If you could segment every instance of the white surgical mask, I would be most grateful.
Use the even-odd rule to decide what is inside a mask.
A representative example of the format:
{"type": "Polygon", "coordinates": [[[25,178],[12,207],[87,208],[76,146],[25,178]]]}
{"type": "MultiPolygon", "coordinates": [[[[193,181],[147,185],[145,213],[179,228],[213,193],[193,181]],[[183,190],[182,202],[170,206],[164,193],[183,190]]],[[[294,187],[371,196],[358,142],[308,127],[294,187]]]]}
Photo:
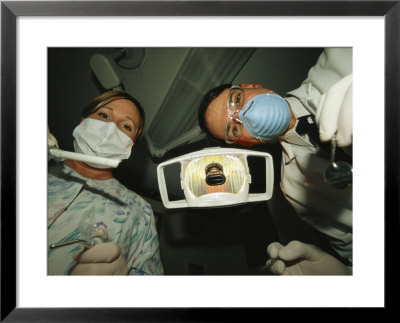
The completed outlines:
{"type": "MultiPolygon", "coordinates": [[[[74,144],[75,152],[87,155],[95,156],[120,160],[129,158],[133,144],[134,144],[133,140],[119,129],[114,122],[106,122],[90,118],[86,118],[73,130],[74,144]]],[[[87,163],[91,166],[97,168],[106,168],[108,167],[92,163],[87,163]]]]}

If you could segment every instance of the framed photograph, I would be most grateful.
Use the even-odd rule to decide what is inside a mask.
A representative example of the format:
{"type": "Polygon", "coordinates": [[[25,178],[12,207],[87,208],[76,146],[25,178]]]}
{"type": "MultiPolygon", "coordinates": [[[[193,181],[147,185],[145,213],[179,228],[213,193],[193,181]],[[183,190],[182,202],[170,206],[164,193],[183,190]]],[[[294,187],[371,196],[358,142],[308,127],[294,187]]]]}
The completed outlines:
{"type": "Polygon", "coordinates": [[[164,1],[156,1],[1,1],[1,296],[1,320],[7,322],[34,321],[68,322],[185,321],[236,321],[239,316],[262,315],[270,308],[360,307],[391,308],[388,289],[388,263],[392,248],[391,237],[399,233],[398,177],[399,165],[399,77],[400,1],[164,1]],[[353,47],[354,74],[354,210],[354,275],[347,277],[327,276],[295,277],[269,276],[145,277],[93,277],[47,276],[46,226],[43,214],[47,213],[47,159],[48,53],[48,48],[117,48],[126,46],[143,48],[160,47],[305,47],[310,48],[337,47],[353,47]]]}

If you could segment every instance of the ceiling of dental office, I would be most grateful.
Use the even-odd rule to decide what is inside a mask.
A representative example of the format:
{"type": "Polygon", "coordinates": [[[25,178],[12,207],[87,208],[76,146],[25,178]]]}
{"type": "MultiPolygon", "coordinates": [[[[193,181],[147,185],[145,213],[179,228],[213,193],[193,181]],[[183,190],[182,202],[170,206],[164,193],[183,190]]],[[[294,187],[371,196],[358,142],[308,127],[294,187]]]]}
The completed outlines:
{"type": "MultiPolygon", "coordinates": [[[[209,89],[223,83],[258,83],[275,91],[282,95],[295,88],[306,78],[309,68],[314,64],[321,52],[322,48],[48,48],[48,124],[51,132],[57,139],[61,149],[73,151],[72,133],[79,121],[82,109],[96,96],[107,89],[120,87],[140,101],[146,113],[145,139],[135,147],[129,160],[122,163],[114,175],[129,188],[151,199],[159,200],[156,167],[161,161],[213,145],[199,129],[197,119],[197,111],[202,95],[209,89]]],[[[178,184],[172,189],[176,195],[180,195],[181,189],[178,184]]]]}

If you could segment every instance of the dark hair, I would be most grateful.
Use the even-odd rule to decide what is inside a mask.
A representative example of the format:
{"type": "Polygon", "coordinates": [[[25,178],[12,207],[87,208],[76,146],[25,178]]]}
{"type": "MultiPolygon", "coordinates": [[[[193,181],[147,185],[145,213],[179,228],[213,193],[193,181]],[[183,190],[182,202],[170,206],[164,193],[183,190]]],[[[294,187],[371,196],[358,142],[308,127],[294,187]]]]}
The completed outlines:
{"type": "Polygon", "coordinates": [[[211,138],[219,143],[225,143],[219,139],[215,138],[210,132],[205,123],[205,121],[204,116],[209,105],[213,100],[217,97],[226,89],[231,87],[233,85],[229,84],[223,84],[221,85],[216,87],[208,91],[203,97],[200,103],[199,109],[198,112],[198,120],[200,128],[211,138]]]}
{"type": "Polygon", "coordinates": [[[143,133],[145,122],[145,113],[141,105],[137,99],[126,93],[121,91],[114,90],[108,91],[101,94],[95,98],[86,106],[82,112],[83,119],[94,113],[101,108],[107,104],[115,100],[120,99],[125,99],[129,100],[134,103],[138,111],[140,116],[140,120],[135,139],[135,142],[139,141],[143,137],[143,133]]]}

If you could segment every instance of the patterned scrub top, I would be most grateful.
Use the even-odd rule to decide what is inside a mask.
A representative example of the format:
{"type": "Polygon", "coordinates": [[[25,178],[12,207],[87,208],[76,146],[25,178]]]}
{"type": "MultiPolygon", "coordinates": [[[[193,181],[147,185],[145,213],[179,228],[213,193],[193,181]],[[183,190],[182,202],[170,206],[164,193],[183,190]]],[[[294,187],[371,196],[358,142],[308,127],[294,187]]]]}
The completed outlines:
{"type": "MultiPolygon", "coordinates": [[[[120,246],[125,257],[129,270],[129,275],[160,275],[164,273],[160,257],[158,236],[155,226],[155,219],[150,204],[137,194],[128,189],[114,178],[103,180],[96,180],[83,177],[62,162],[56,162],[52,160],[49,164],[48,175],[48,245],[72,240],[85,238],[85,233],[88,228],[101,225],[106,228],[109,239],[120,246]]],[[[48,275],[67,275],[75,263],[72,256],[83,248],[82,244],[77,243],[48,250],[48,275]]]]}

